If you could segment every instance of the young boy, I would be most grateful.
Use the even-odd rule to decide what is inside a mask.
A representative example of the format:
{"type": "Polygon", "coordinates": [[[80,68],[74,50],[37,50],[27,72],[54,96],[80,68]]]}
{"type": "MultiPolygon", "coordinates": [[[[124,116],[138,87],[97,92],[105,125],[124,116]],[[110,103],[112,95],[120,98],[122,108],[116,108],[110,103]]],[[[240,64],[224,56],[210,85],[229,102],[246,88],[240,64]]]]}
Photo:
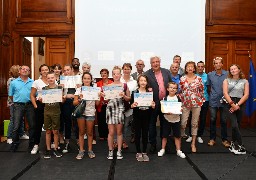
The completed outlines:
{"type": "MultiPolygon", "coordinates": [[[[46,131],[46,147],[47,149],[45,153],[44,158],[47,159],[51,158],[51,134],[53,131],[54,139],[54,145],[53,155],[54,155],[58,158],[62,157],[62,155],[58,150],[59,137],[60,119],[60,115],[61,111],[60,110],[60,106],[59,102],[55,102],[57,103],[45,103],[44,112],[44,128],[46,131]]],[[[62,89],[62,87],[56,85],[56,80],[54,72],[49,72],[47,76],[47,81],[49,85],[43,88],[43,90],[54,89],[62,89]]]]}
{"type": "MultiPolygon", "coordinates": [[[[159,158],[165,154],[165,148],[167,143],[167,139],[171,132],[171,128],[173,131],[173,135],[174,137],[177,154],[178,157],[184,158],[186,157],[184,153],[181,150],[181,135],[180,128],[181,124],[180,119],[180,115],[178,114],[167,113],[163,115],[165,119],[163,122],[163,133],[162,144],[162,148],[158,153],[159,158]]],[[[178,90],[178,84],[177,84],[174,82],[169,82],[168,85],[167,92],[168,90],[169,94],[168,96],[164,98],[164,100],[169,101],[177,102],[181,102],[181,101],[176,95],[176,94],[178,90]]]]}

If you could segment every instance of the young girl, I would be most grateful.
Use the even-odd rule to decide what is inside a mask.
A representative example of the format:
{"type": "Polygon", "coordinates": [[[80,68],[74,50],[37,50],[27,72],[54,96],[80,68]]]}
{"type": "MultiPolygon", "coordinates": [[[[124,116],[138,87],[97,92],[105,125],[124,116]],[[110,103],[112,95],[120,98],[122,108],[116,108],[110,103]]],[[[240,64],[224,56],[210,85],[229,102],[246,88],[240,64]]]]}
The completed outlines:
{"type": "MultiPolygon", "coordinates": [[[[78,155],[75,158],[79,160],[82,159],[84,155],[84,141],[85,129],[87,130],[88,142],[88,155],[90,159],[95,158],[95,155],[93,151],[92,151],[93,131],[95,116],[95,104],[98,105],[99,103],[99,101],[86,101],[86,105],[85,110],[82,116],[77,119],[78,126],[79,130],[79,147],[80,147],[78,155]]],[[[89,72],[85,72],[82,76],[82,80],[83,86],[92,86],[92,80],[93,80],[92,76],[89,72]]],[[[76,105],[77,105],[82,97],[81,90],[81,88],[77,88],[75,94],[75,96],[73,104],[76,105]]]]}
{"type": "MultiPolygon", "coordinates": [[[[123,157],[121,151],[123,140],[122,130],[124,122],[124,105],[123,100],[128,101],[130,101],[130,93],[128,88],[127,85],[120,82],[121,74],[121,68],[117,66],[115,66],[112,71],[112,75],[114,82],[110,84],[109,85],[109,86],[114,85],[118,85],[122,86],[125,90],[125,92],[121,92],[120,95],[123,98],[118,98],[109,100],[106,110],[106,119],[108,126],[109,131],[108,138],[108,146],[109,148],[108,159],[113,159],[113,144],[115,132],[116,130],[117,136],[117,145],[118,143],[117,159],[123,159],[123,157]]],[[[102,96],[104,96],[104,93],[102,93],[102,96]]]]}
{"type": "Polygon", "coordinates": [[[133,118],[135,130],[135,143],[137,152],[136,157],[137,160],[141,162],[142,161],[149,161],[149,158],[146,153],[148,141],[148,134],[150,117],[151,117],[152,108],[155,108],[155,103],[156,102],[152,101],[151,107],[137,107],[138,103],[134,101],[134,93],[142,93],[149,92],[148,89],[148,80],[147,76],[143,75],[140,75],[137,81],[138,85],[138,89],[132,92],[131,99],[131,108],[133,108],[133,118]],[[140,143],[141,133],[142,135],[143,150],[141,152],[140,143]]]}
{"type": "MultiPolygon", "coordinates": [[[[181,126],[180,115],[178,114],[167,113],[163,115],[165,119],[163,122],[163,132],[162,145],[162,149],[158,152],[158,156],[163,156],[165,152],[165,148],[167,143],[167,139],[171,132],[171,128],[173,131],[173,135],[174,137],[177,154],[178,157],[184,158],[186,157],[184,153],[181,150],[181,133],[180,128],[181,126]]],[[[178,90],[178,84],[177,84],[174,82],[169,82],[168,85],[167,92],[168,90],[169,94],[164,100],[176,102],[181,102],[180,98],[177,97],[176,94],[178,90]]]]}

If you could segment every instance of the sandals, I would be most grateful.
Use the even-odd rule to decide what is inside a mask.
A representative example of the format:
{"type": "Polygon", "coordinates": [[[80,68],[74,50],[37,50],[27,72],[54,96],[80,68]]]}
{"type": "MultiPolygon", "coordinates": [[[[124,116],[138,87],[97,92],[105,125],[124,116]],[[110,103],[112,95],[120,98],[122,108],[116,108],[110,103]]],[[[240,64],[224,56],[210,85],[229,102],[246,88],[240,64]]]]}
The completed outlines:
{"type": "Polygon", "coordinates": [[[90,159],[92,159],[96,157],[93,151],[88,151],[88,155],[90,159]]]}

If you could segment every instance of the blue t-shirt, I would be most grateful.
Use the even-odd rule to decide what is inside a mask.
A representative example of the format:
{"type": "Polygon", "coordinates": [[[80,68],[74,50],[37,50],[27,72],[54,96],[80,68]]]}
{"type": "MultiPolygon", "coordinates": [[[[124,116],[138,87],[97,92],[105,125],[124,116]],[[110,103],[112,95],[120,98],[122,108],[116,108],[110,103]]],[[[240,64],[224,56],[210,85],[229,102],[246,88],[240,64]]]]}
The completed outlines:
{"type": "Polygon", "coordinates": [[[215,70],[209,73],[208,74],[208,81],[209,85],[211,88],[211,93],[209,95],[209,106],[214,107],[223,107],[223,104],[220,103],[220,99],[222,98],[223,94],[223,81],[226,79],[228,72],[224,70],[223,69],[221,75],[217,75],[215,70]]]}
{"type": "Polygon", "coordinates": [[[207,86],[209,85],[207,75],[204,71],[202,74],[195,74],[200,77],[201,77],[204,85],[204,96],[206,101],[209,101],[209,96],[207,90],[207,86]]]}
{"type": "Polygon", "coordinates": [[[12,81],[10,85],[8,94],[9,96],[13,96],[13,102],[26,103],[31,101],[30,99],[30,95],[32,84],[34,81],[32,79],[28,78],[28,79],[25,83],[19,76],[18,78],[12,81]]]}

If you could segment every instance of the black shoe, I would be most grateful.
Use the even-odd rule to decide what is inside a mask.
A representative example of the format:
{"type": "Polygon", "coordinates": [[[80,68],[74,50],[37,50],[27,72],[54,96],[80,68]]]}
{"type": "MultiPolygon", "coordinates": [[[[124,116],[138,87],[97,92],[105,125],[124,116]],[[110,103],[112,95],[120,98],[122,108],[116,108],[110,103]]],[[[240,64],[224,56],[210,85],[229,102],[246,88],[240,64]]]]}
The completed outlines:
{"type": "Polygon", "coordinates": [[[45,154],[44,155],[44,159],[50,159],[51,157],[51,151],[50,150],[46,150],[45,154]]]}
{"type": "Polygon", "coordinates": [[[12,144],[10,150],[10,152],[16,152],[17,148],[18,150],[18,145],[13,143],[12,144]]]}
{"type": "Polygon", "coordinates": [[[150,152],[152,153],[156,153],[156,145],[152,144],[150,148],[150,152]]]}
{"type": "Polygon", "coordinates": [[[62,157],[62,153],[57,150],[53,150],[53,154],[58,158],[62,157]]]}
{"type": "Polygon", "coordinates": [[[246,154],[246,150],[244,146],[242,145],[238,145],[239,149],[233,152],[238,155],[246,154]]]}

